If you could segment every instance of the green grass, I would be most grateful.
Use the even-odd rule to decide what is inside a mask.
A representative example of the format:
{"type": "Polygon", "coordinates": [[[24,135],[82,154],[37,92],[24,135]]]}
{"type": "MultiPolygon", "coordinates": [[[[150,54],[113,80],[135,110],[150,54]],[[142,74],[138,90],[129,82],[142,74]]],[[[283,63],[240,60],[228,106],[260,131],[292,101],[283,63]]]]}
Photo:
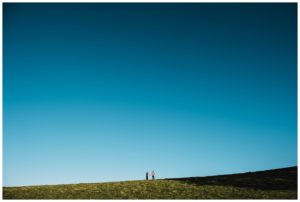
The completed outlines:
{"type": "Polygon", "coordinates": [[[146,180],[100,183],[78,184],[56,185],[31,186],[17,187],[3,187],[3,198],[6,199],[297,199],[297,167],[292,168],[241,174],[206,177],[186,178],[172,179],[166,180],[144,181],[146,180]]]}
{"type": "Polygon", "coordinates": [[[289,190],[259,190],[248,188],[242,188],[230,186],[222,186],[208,185],[200,186],[182,182],[170,180],[157,180],[155,181],[129,181],[121,182],[103,183],[87,184],[36,186],[9,188],[4,188],[4,199],[273,199],[297,199],[297,192],[289,190]]]}

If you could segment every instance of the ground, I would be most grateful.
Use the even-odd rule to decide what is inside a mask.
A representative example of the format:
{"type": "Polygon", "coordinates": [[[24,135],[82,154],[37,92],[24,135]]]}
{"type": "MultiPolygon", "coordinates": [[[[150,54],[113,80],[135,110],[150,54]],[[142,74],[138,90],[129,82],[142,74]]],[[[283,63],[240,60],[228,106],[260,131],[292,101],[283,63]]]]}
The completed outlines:
{"type": "Polygon", "coordinates": [[[289,168],[279,169],[266,171],[228,175],[205,177],[198,177],[170,179],[151,180],[125,181],[121,182],[99,183],[78,184],[56,185],[31,186],[17,187],[3,187],[3,198],[6,199],[297,199],[297,167],[291,167],[289,168]]]}

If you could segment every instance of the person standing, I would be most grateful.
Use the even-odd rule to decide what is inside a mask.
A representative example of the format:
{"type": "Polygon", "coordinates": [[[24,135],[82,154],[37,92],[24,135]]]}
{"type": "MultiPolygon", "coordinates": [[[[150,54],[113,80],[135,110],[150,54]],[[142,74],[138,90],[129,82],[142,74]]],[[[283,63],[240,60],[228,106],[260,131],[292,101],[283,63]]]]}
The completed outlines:
{"type": "Polygon", "coordinates": [[[146,180],[148,180],[148,170],[146,173],[146,180]]]}
{"type": "Polygon", "coordinates": [[[152,180],[155,180],[155,174],[154,169],[151,174],[152,176],[152,180]]]}

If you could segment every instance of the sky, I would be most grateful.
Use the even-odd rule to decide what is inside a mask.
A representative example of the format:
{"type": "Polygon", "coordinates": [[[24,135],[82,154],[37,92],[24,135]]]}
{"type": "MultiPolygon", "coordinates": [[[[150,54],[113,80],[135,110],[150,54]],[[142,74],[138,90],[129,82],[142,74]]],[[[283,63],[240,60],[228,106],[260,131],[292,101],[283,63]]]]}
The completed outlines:
{"type": "Polygon", "coordinates": [[[297,3],[212,4],[206,3],[171,4],[157,3],[89,3],[85,4],[47,3],[3,3],[3,186],[11,186],[133,180],[145,179],[145,172],[155,170],[158,178],[167,178],[214,175],[263,170],[293,166],[297,166],[297,3]]]}

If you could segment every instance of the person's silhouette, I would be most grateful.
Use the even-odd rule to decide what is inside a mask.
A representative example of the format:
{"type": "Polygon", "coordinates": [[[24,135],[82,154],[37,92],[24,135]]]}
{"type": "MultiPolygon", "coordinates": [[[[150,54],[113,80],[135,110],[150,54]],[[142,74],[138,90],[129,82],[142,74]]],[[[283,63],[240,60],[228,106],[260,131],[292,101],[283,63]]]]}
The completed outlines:
{"type": "Polygon", "coordinates": [[[152,176],[152,180],[155,180],[155,174],[154,169],[151,174],[152,176]]]}
{"type": "Polygon", "coordinates": [[[146,180],[148,180],[148,170],[146,173],[146,180]]]}

